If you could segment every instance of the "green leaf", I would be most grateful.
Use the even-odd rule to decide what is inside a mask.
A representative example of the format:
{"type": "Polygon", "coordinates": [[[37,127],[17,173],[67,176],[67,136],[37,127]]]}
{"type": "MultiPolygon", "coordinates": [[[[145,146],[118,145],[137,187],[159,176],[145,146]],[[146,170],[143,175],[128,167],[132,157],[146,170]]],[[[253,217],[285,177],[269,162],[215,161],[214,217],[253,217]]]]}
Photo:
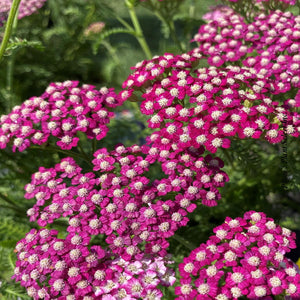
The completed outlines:
{"type": "Polygon", "coordinates": [[[5,242],[6,238],[15,237],[13,238],[17,241],[25,236],[25,235],[29,230],[29,226],[27,226],[27,225],[15,222],[12,218],[6,217],[2,217],[0,220],[0,239],[4,240],[5,242]]]}
{"type": "Polygon", "coordinates": [[[5,55],[8,56],[9,56],[14,52],[20,49],[25,48],[34,48],[43,51],[45,47],[44,47],[40,41],[29,41],[25,39],[21,39],[16,37],[12,39],[11,38],[6,49],[5,55]]]}
{"type": "Polygon", "coordinates": [[[5,300],[10,300],[31,299],[26,293],[25,289],[17,284],[16,284],[12,282],[4,281],[0,282],[2,283],[0,287],[0,299],[5,300]]]}
{"type": "Polygon", "coordinates": [[[121,28],[115,28],[108,30],[106,30],[100,34],[99,35],[97,38],[97,41],[93,44],[92,48],[93,50],[93,54],[96,55],[98,51],[99,46],[101,45],[102,41],[112,35],[121,33],[125,33],[133,35],[135,35],[135,32],[133,31],[131,31],[125,28],[119,27],[121,28]]]}

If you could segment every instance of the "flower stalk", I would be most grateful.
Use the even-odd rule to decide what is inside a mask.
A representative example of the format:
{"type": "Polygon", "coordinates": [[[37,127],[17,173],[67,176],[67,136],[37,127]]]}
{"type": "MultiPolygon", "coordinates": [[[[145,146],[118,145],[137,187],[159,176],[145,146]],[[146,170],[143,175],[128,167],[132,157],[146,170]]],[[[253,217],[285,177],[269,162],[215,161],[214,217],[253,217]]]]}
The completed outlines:
{"type": "Polygon", "coordinates": [[[152,57],[151,51],[146,41],[138,19],[134,8],[134,4],[130,1],[129,0],[125,0],[125,3],[128,9],[132,22],[134,26],[135,31],[135,35],[147,59],[151,59],[152,57]]]}
{"type": "Polygon", "coordinates": [[[0,48],[0,64],[1,62],[3,57],[9,41],[9,39],[12,33],[14,21],[17,14],[18,10],[21,0],[13,0],[13,1],[5,29],[4,35],[0,48]]]}

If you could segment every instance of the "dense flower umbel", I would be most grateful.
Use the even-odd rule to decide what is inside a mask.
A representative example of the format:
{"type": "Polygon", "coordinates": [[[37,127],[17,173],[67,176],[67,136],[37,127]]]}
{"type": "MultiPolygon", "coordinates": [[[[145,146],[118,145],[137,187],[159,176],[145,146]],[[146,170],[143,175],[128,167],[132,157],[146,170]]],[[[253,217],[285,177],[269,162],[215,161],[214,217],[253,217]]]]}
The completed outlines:
{"type": "Polygon", "coordinates": [[[240,61],[246,66],[255,69],[256,73],[272,80],[276,93],[283,93],[294,88],[299,88],[300,84],[299,72],[300,68],[300,58],[299,54],[300,44],[300,17],[287,12],[276,11],[268,15],[261,14],[257,16],[253,22],[248,25],[243,18],[232,11],[209,23],[200,27],[198,34],[194,36],[194,41],[198,42],[199,47],[190,52],[191,55],[199,53],[208,59],[209,64],[215,66],[220,66],[226,63],[230,63],[240,61]]]}
{"type": "Polygon", "coordinates": [[[52,169],[39,168],[39,172],[33,174],[31,183],[25,186],[26,193],[25,198],[29,199],[35,197],[37,203],[27,213],[31,221],[37,221],[40,226],[44,226],[61,217],[68,217],[69,223],[67,230],[70,234],[107,235],[106,241],[113,252],[119,254],[124,260],[129,260],[133,257],[137,257],[139,249],[149,253],[155,253],[163,257],[169,244],[166,239],[174,234],[177,229],[186,225],[188,221],[187,214],[196,208],[196,203],[201,201],[203,205],[215,206],[220,198],[218,188],[223,186],[228,179],[228,175],[220,170],[224,163],[220,159],[209,156],[202,157],[200,152],[186,152],[180,155],[167,151],[158,152],[156,148],[133,146],[129,148],[120,145],[110,153],[104,148],[95,152],[94,169],[102,174],[97,178],[93,172],[84,174],[81,169],[72,158],[65,158],[52,169]],[[168,177],[152,182],[145,176],[155,161],[160,161],[162,170],[168,177]]]}
{"type": "Polygon", "coordinates": [[[33,229],[15,246],[18,258],[13,278],[26,288],[29,296],[36,300],[40,299],[51,300],[49,299],[72,300],[101,299],[111,300],[126,299],[160,299],[162,295],[161,291],[157,289],[158,285],[171,285],[175,282],[174,272],[166,265],[172,262],[167,258],[163,259],[159,257],[141,254],[138,259],[124,260],[114,256],[109,252],[96,245],[88,246],[90,238],[85,235],[74,235],[70,234],[64,239],[57,238],[57,231],[43,228],[39,230],[33,229]]]}
{"type": "MultiPolygon", "coordinates": [[[[162,149],[176,148],[180,151],[191,147],[198,148],[203,146],[213,154],[220,147],[226,148],[230,146],[230,137],[235,136],[242,138],[263,138],[271,143],[277,143],[283,140],[285,131],[287,135],[299,136],[300,124],[299,114],[290,109],[298,105],[296,99],[287,99],[283,104],[272,100],[272,94],[277,94],[280,85],[265,78],[262,74],[258,75],[254,68],[231,66],[224,68],[209,67],[191,71],[193,59],[188,55],[178,56],[177,57],[167,54],[149,61],[145,61],[136,66],[135,73],[129,76],[128,80],[124,82],[124,88],[129,88],[120,93],[121,98],[130,100],[134,98],[134,91],[143,90],[141,108],[141,113],[152,116],[148,121],[150,128],[160,128],[153,141],[153,146],[162,149]]],[[[291,89],[290,85],[286,88],[291,89]]]]}
{"type": "Polygon", "coordinates": [[[262,11],[271,12],[269,11],[274,11],[276,9],[280,9],[281,11],[285,11],[289,6],[293,6],[296,4],[297,0],[250,0],[252,1],[244,0],[222,0],[222,2],[231,7],[235,10],[250,18],[258,12],[262,11]]]}
{"type": "MultiPolygon", "coordinates": [[[[287,4],[294,5],[296,4],[296,0],[277,0],[277,2],[282,2],[287,4]]],[[[256,1],[252,1],[255,2],[259,3],[264,2],[272,2],[269,0],[254,0],[256,1]]],[[[230,2],[236,2],[234,3],[238,2],[241,3],[245,0],[226,0],[230,2]]]]}
{"type": "Polygon", "coordinates": [[[10,114],[1,116],[0,123],[0,148],[5,148],[11,141],[13,151],[23,151],[32,144],[36,144],[41,145],[47,142],[51,136],[56,138],[58,146],[63,149],[70,149],[77,145],[79,138],[76,136],[77,132],[84,132],[88,138],[100,140],[105,137],[108,130],[107,124],[115,114],[108,109],[118,106],[122,103],[112,89],[103,88],[96,90],[94,86],[88,85],[78,86],[78,82],[74,81],[66,81],[62,83],[51,83],[44,93],[39,97],[33,97],[13,109],[10,114]]]}
{"type": "MultiPolygon", "coordinates": [[[[28,16],[34,13],[40,8],[43,6],[46,1],[47,0],[21,0],[19,8],[19,12],[18,17],[20,19],[24,17],[28,16]]],[[[14,2],[11,0],[0,0],[0,13],[7,12],[10,10],[12,2],[14,2]]]]}
{"type": "Polygon", "coordinates": [[[290,231],[275,224],[273,219],[267,218],[264,213],[250,211],[245,213],[243,218],[232,219],[227,217],[224,223],[214,229],[215,235],[211,236],[208,241],[192,251],[190,255],[179,266],[179,271],[181,276],[180,285],[174,289],[179,299],[214,299],[237,299],[244,295],[249,299],[258,299],[272,295],[289,295],[296,299],[300,298],[300,276],[291,261],[284,257],[285,253],[296,247],[295,240],[295,234],[290,231]]]}

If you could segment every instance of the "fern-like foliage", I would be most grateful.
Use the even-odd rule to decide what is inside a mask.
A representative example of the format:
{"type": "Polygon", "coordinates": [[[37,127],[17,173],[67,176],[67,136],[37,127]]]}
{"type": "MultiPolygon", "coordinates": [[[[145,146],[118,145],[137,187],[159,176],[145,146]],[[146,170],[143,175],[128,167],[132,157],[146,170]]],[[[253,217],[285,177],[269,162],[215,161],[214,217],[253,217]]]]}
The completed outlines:
{"type": "MultiPolygon", "coordinates": [[[[0,245],[0,266],[1,270],[0,275],[0,281],[8,281],[13,274],[15,263],[16,257],[14,252],[13,249],[1,247],[0,245]]],[[[0,298],[1,300],[1,296],[0,298]]]]}
{"type": "Polygon", "coordinates": [[[12,218],[6,217],[1,217],[0,222],[0,280],[5,280],[9,279],[13,272],[15,264],[15,258],[14,249],[17,242],[24,237],[27,232],[29,231],[29,227],[25,224],[15,222],[12,218]]]}
{"type": "Polygon", "coordinates": [[[14,272],[16,257],[14,250],[16,244],[20,239],[24,237],[25,233],[28,232],[29,228],[27,225],[15,222],[12,218],[6,217],[1,217],[0,220],[0,300],[11,300],[30,299],[26,292],[24,288],[17,284],[10,279],[14,272]]]}
{"type": "Polygon", "coordinates": [[[19,285],[14,283],[10,281],[10,282],[5,281],[1,281],[0,288],[0,299],[3,300],[18,300],[23,299],[27,300],[31,299],[26,293],[25,289],[19,285]]]}
{"type": "Polygon", "coordinates": [[[109,36],[121,33],[125,33],[135,35],[135,32],[127,29],[126,28],[118,27],[119,28],[114,28],[109,30],[105,30],[104,32],[97,36],[97,38],[96,42],[94,42],[92,46],[93,54],[96,55],[98,51],[99,47],[103,41],[109,37],[109,36]]]}
{"type": "Polygon", "coordinates": [[[27,39],[23,39],[16,37],[12,39],[11,38],[5,52],[5,55],[8,56],[12,54],[16,51],[22,48],[28,47],[33,48],[40,50],[44,50],[44,47],[40,41],[28,41],[27,39]]]}
{"type": "Polygon", "coordinates": [[[269,146],[265,143],[259,144],[252,141],[245,140],[241,141],[235,140],[232,143],[232,147],[235,151],[230,151],[230,154],[240,169],[245,170],[249,175],[253,175],[262,168],[263,161],[262,148],[269,146]]]}
{"type": "MultiPolygon", "coordinates": [[[[24,237],[25,234],[29,231],[29,227],[26,225],[22,223],[17,223],[16,221],[9,217],[3,217],[0,219],[0,246],[4,246],[1,243],[11,241],[17,241],[24,237]]],[[[23,213],[26,214],[26,212],[23,213]]]]}

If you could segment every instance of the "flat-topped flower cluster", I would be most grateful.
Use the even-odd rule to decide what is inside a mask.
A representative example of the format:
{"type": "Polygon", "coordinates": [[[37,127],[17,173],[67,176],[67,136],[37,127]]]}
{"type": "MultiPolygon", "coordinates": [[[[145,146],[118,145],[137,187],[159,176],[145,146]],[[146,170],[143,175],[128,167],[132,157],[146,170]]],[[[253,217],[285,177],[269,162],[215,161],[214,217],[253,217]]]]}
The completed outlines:
{"type": "MultiPolygon", "coordinates": [[[[229,137],[236,136],[241,139],[248,138],[262,138],[272,143],[278,143],[283,140],[285,134],[298,137],[300,130],[300,115],[292,109],[298,106],[297,98],[289,98],[276,101],[272,100],[273,96],[284,92],[279,90],[280,84],[277,80],[270,80],[257,72],[254,68],[248,67],[230,66],[223,68],[210,67],[193,70],[193,65],[197,60],[194,52],[193,56],[186,54],[178,56],[167,54],[160,57],[156,57],[149,61],[143,61],[135,67],[135,71],[124,83],[125,90],[120,93],[120,98],[130,100],[135,98],[137,92],[142,92],[141,113],[153,116],[148,120],[149,128],[159,128],[151,137],[154,146],[164,149],[184,150],[190,147],[198,148],[202,146],[211,153],[215,153],[218,148],[229,148],[230,144],[229,137]]],[[[284,91],[289,90],[293,91],[293,87],[288,83],[284,91]]]]}
{"type": "Polygon", "coordinates": [[[29,209],[27,213],[31,221],[37,221],[38,225],[45,226],[62,217],[68,217],[69,221],[67,231],[71,234],[105,235],[108,244],[112,252],[127,260],[140,255],[140,251],[152,254],[158,254],[162,257],[166,255],[166,249],[169,245],[166,239],[174,234],[177,229],[186,225],[188,221],[187,214],[196,208],[196,204],[201,200],[203,205],[215,206],[220,198],[218,188],[223,186],[228,179],[227,174],[219,169],[223,166],[221,159],[214,159],[209,155],[204,157],[200,156],[201,152],[187,152],[183,155],[163,156],[154,148],[134,146],[127,148],[119,144],[114,151],[109,152],[104,148],[96,151],[92,162],[94,166],[93,170],[99,172],[101,176],[96,176],[95,172],[84,173],[72,158],[65,158],[53,168],[47,169],[41,167],[39,171],[32,175],[32,181],[25,186],[26,193],[25,198],[30,199],[34,197],[36,201],[33,207],[29,209]],[[145,175],[157,160],[161,162],[161,169],[168,177],[151,182],[145,175]]]}
{"type": "Polygon", "coordinates": [[[192,251],[188,258],[184,258],[183,263],[178,266],[181,277],[180,286],[175,288],[178,299],[216,299],[220,300],[235,299],[245,296],[249,299],[274,299],[266,297],[273,295],[288,295],[295,299],[300,298],[300,275],[292,262],[283,255],[296,247],[295,240],[295,234],[290,231],[275,224],[273,219],[267,218],[264,213],[249,211],[244,214],[243,218],[232,219],[227,217],[224,223],[214,229],[215,235],[211,236],[208,241],[192,251]]]}
{"type": "Polygon", "coordinates": [[[89,139],[95,139],[100,140],[105,137],[108,131],[107,125],[115,114],[108,110],[122,104],[112,88],[109,89],[104,87],[97,91],[93,85],[88,85],[78,86],[78,81],[66,81],[62,83],[51,83],[44,93],[39,97],[33,97],[27,100],[20,105],[13,108],[12,112],[7,115],[2,115],[0,119],[0,149],[6,148],[8,144],[12,144],[12,151],[23,151],[33,144],[41,145],[47,143],[50,137],[55,137],[57,146],[63,149],[69,150],[77,145],[79,139],[76,132],[84,132],[89,139]]]}
{"type": "MultiPolygon", "coordinates": [[[[289,12],[283,12],[278,10],[267,15],[263,14],[256,16],[254,21],[250,23],[245,22],[244,18],[233,11],[226,13],[220,18],[200,27],[193,40],[197,42],[199,46],[189,53],[191,55],[196,54],[200,54],[207,58],[209,64],[217,67],[231,63],[241,61],[244,66],[254,69],[257,74],[273,80],[276,93],[284,93],[291,89],[299,88],[300,84],[299,71],[300,58],[299,54],[300,44],[300,16],[295,16],[289,12]]],[[[295,100],[300,105],[299,92],[298,92],[295,100]]]]}
{"type": "Polygon", "coordinates": [[[167,258],[154,257],[150,255],[141,255],[135,259],[124,260],[103,249],[99,246],[88,246],[90,238],[87,234],[75,235],[69,234],[66,239],[58,238],[58,231],[50,230],[44,228],[39,230],[33,229],[17,244],[16,249],[18,260],[16,265],[14,278],[26,287],[29,296],[36,300],[41,299],[80,300],[104,299],[108,300],[117,299],[160,299],[162,295],[161,291],[156,287],[160,284],[167,285],[173,284],[175,280],[174,273],[170,268],[166,267],[171,261],[167,258]]]}

